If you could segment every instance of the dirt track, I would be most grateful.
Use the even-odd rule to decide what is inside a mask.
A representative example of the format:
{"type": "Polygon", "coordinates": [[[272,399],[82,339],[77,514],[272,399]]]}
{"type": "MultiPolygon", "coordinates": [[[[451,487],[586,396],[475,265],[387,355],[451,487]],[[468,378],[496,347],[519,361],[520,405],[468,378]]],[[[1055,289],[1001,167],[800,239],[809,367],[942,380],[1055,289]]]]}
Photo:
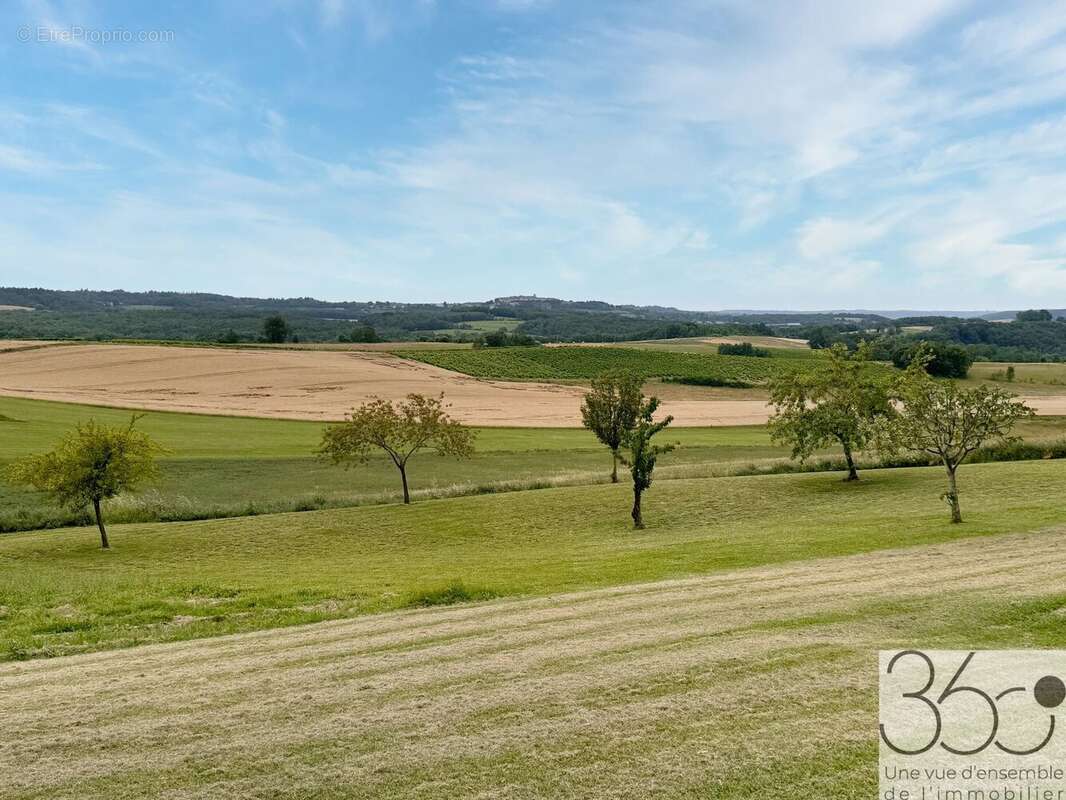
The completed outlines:
{"type": "Polygon", "coordinates": [[[959,647],[947,625],[977,625],[988,608],[1016,608],[1025,598],[1052,595],[1066,580],[1066,548],[1057,545],[1063,531],[957,542],[535,599],[391,614],[259,633],[0,666],[0,718],[11,735],[0,750],[0,771],[8,798],[470,797],[517,798],[770,797],[788,778],[823,789],[794,795],[856,798],[872,796],[871,732],[876,730],[876,649],[934,641],[959,647]]]}

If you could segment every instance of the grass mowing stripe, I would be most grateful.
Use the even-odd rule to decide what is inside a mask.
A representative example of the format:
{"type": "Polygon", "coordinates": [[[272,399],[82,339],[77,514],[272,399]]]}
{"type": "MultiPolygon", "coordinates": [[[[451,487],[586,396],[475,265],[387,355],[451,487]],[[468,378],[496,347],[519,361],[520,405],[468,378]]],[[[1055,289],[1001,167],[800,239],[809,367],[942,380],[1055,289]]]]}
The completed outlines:
{"type": "MultiPolygon", "coordinates": [[[[171,675],[165,667],[202,648],[218,655],[219,642],[202,642],[77,657],[55,672],[51,663],[0,665],[0,710],[23,734],[0,754],[0,765],[21,764],[10,790],[15,798],[107,796],[174,797],[235,796],[252,790],[315,797],[407,797],[474,796],[506,787],[508,795],[526,797],[771,796],[782,773],[798,795],[819,791],[833,800],[866,796],[873,784],[876,677],[874,652],[904,637],[972,648],[993,640],[1040,646],[1062,640],[1061,595],[1048,592],[1066,580],[1066,552],[1050,534],[952,543],[782,567],[766,567],[733,576],[733,598],[755,612],[775,596],[744,587],[743,578],[755,575],[773,585],[821,572],[858,593],[827,591],[823,584],[797,590],[814,609],[804,626],[736,633],[724,640],[688,639],[617,662],[610,648],[561,622],[560,633],[570,632],[569,647],[587,654],[555,674],[557,643],[532,647],[524,667],[505,651],[459,661],[467,677],[450,683],[426,684],[457,670],[417,661],[370,682],[339,664],[330,669],[297,668],[276,659],[273,638],[313,642],[318,631],[333,637],[334,624],[236,639],[224,661],[236,668],[217,672],[207,663],[198,678],[171,675]],[[8,678],[40,672],[51,677],[43,684],[22,688],[8,678]],[[928,564],[939,564],[947,588],[929,585],[928,564]],[[100,702],[98,690],[124,689],[116,702],[100,702]],[[877,588],[856,577],[869,573],[887,577],[877,588]],[[124,721],[121,706],[150,712],[124,721]],[[1000,570],[1003,554],[1013,554],[1013,566],[1000,570]],[[927,613],[934,592],[940,614],[927,613]],[[487,682],[480,665],[498,676],[487,682]],[[108,742],[104,759],[98,742],[108,742]]],[[[348,622],[351,664],[365,657],[363,629],[377,629],[380,619],[348,622]]],[[[538,602],[545,606],[610,602],[614,589],[538,602]]],[[[435,609],[398,615],[432,622],[450,612],[435,609]]],[[[504,602],[461,610],[467,615],[485,611],[494,621],[504,602]]],[[[470,636],[488,646],[497,638],[494,624],[470,636]]],[[[766,613],[789,617],[795,604],[784,598],[766,613]]],[[[653,636],[661,621],[651,614],[644,625],[653,636]]],[[[703,580],[715,596],[724,578],[703,580]]],[[[523,615],[531,601],[512,604],[523,615]]],[[[605,610],[608,620],[625,612],[605,610]]]]}

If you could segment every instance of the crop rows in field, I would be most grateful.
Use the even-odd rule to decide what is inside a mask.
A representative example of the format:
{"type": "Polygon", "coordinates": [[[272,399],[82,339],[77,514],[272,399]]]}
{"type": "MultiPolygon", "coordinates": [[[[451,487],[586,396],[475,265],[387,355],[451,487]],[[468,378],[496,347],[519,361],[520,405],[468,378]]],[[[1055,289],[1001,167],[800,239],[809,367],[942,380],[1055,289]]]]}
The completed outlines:
{"type": "Polygon", "coordinates": [[[625,369],[646,377],[710,378],[758,384],[784,372],[802,368],[803,362],[799,360],[726,356],[629,348],[589,347],[517,347],[468,350],[427,351],[403,354],[404,356],[450,370],[477,377],[513,380],[578,380],[589,379],[609,370],[625,369]]]}

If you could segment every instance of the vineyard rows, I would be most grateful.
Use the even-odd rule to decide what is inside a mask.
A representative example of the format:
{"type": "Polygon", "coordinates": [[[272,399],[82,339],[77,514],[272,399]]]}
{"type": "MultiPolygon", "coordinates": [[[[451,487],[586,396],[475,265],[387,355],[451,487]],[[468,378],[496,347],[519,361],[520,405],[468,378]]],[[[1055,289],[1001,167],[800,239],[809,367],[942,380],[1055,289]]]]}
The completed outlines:
{"type": "Polygon", "coordinates": [[[803,368],[810,363],[807,359],[762,358],[674,352],[628,348],[588,347],[516,347],[409,352],[402,356],[475,377],[514,380],[586,380],[610,370],[625,369],[648,378],[710,378],[759,384],[785,372],[803,368]]]}

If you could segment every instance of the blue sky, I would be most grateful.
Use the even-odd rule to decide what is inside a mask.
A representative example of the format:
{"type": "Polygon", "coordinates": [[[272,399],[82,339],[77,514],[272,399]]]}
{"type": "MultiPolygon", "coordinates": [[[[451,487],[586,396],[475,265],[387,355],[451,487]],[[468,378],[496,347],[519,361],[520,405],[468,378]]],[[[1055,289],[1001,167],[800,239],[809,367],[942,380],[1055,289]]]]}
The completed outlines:
{"type": "Polygon", "coordinates": [[[892,2],[552,2],[548,0],[362,0],[120,3],[17,0],[4,4],[0,34],[0,284],[55,287],[197,290],[261,296],[315,296],[329,299],[464,300],[519,293],[698,308],[915,308],[980,309],[1066,305],[1066,9],[1061,2],[978,3],[959,0],[896,0],[892,2]]]}

